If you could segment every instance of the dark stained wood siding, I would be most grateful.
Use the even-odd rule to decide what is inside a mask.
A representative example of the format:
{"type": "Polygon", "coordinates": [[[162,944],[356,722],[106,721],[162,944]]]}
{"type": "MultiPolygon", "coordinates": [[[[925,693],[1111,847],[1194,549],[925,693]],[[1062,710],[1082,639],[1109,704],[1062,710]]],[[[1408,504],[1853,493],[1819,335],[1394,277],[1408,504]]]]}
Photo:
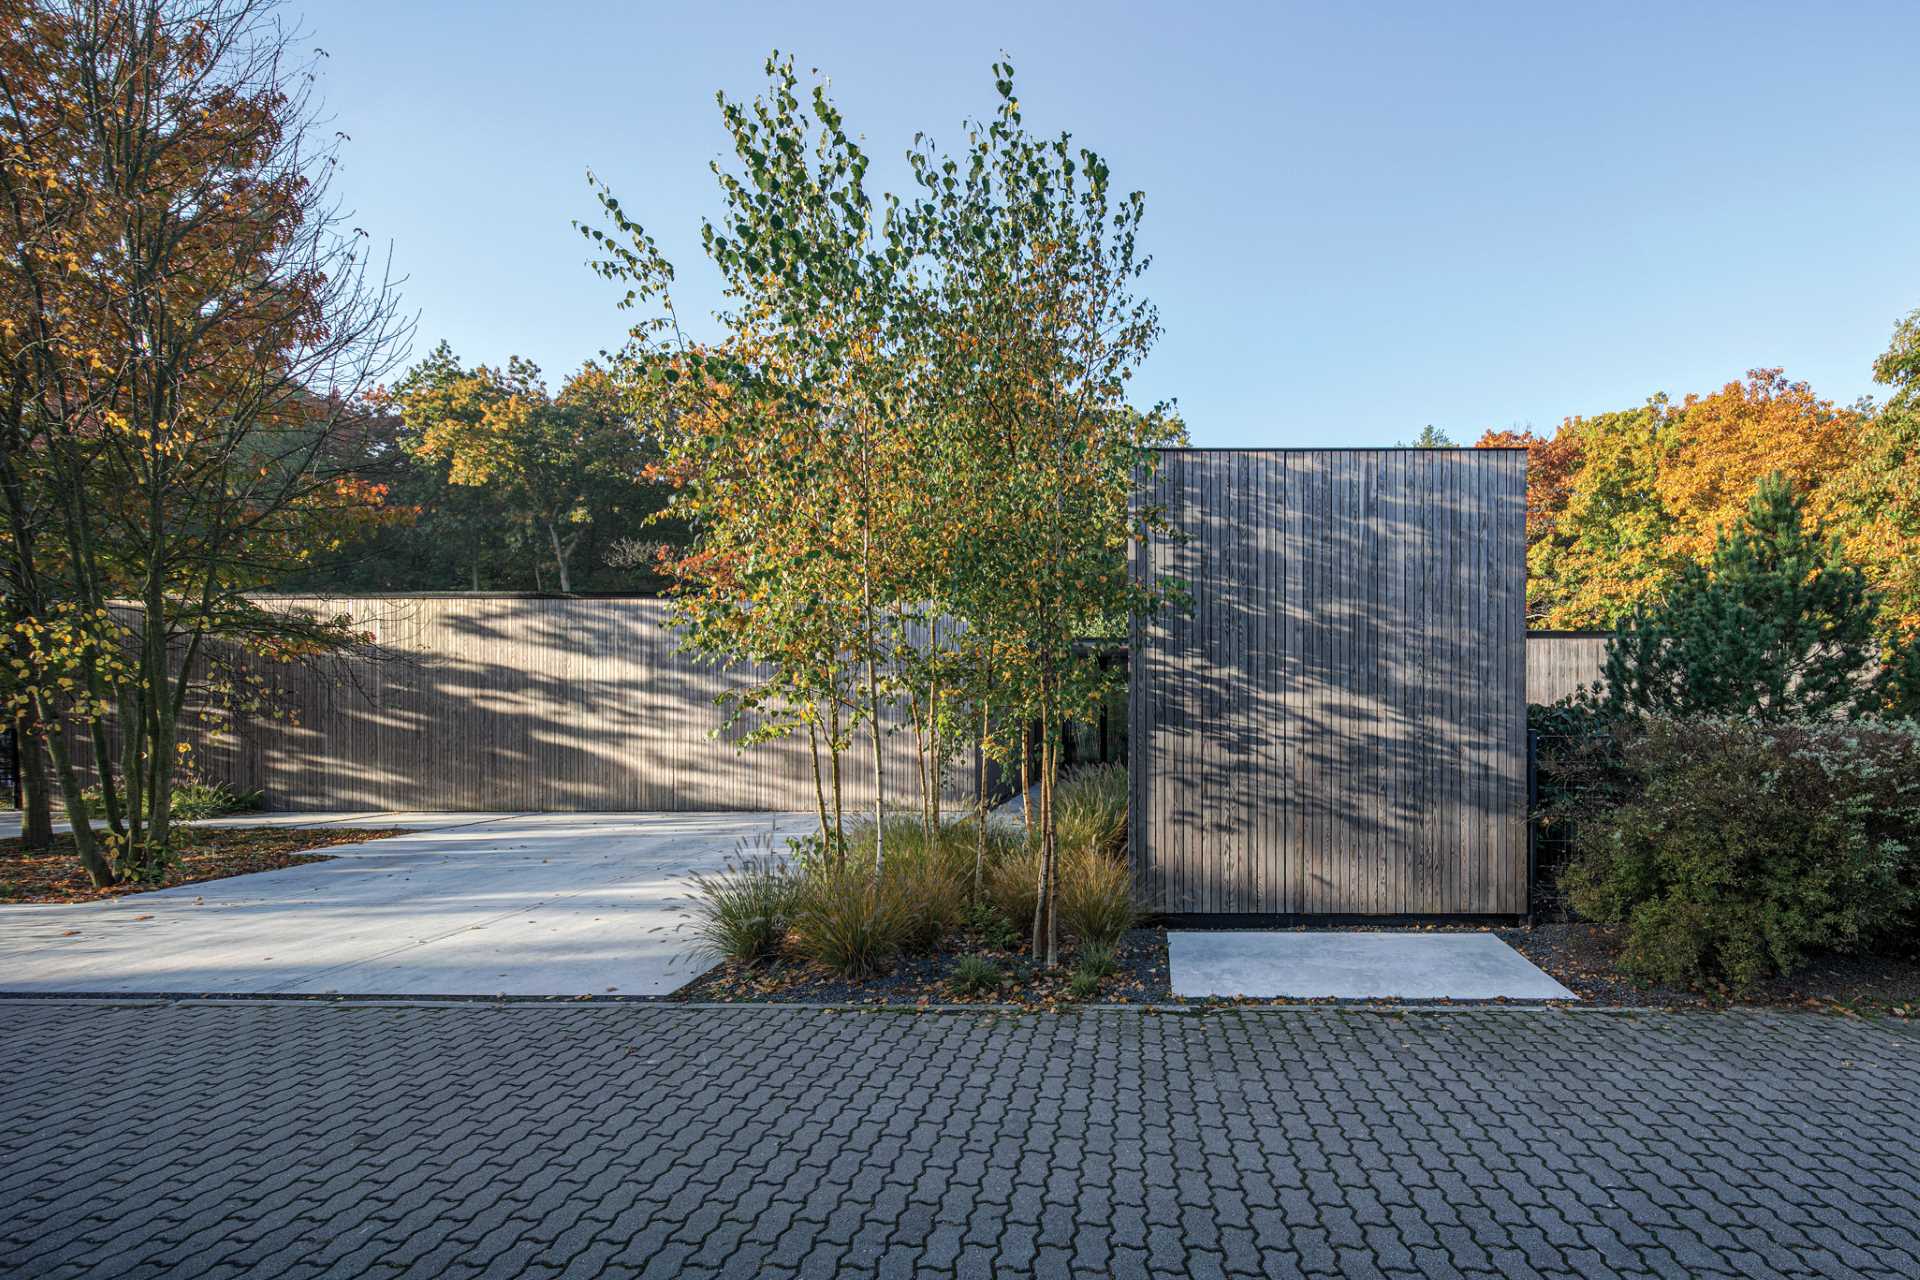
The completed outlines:
{"type": "Polygon", "coordinates": [[[1133,858],[1139,889],[1151,909],[1175,913],[1516,914],[1526,911],[1524,546],[1525,454],[1518,450],[1168,450],[1142,500],[1163,506],[1186,539],[1155,544],[1135,572],[1173,575],[1189,584],[1192,608],[1137,624],[1132,641],[1131,753],[1133,858]]]}
{"type": "MultiPolygon", "coordinates": [[[[740,748],[715,698],[752,680],[752,669],[713,667],[680,654],[662,600],[487,596],[356,598],[278,597],[265,601],[277,607],[347,615],[373,636],[377,660],[323,660],[314,666],[249,663],[276,714],[233,719],[222,713],[183,726],[197,771],[241,790],[260,790],[272,809],[444,811],[813,810],[816,795],[805,735],[740,748]]],[[[919,812],[912,734],[899,731],[884,739],[889,802],[919,812]]],[[[871,759],[857,749],[842,761],[848,814],[871,809],[871,759]]],[[[971,758],[949,767],[949,798],[971,796],[971,758]]]]}

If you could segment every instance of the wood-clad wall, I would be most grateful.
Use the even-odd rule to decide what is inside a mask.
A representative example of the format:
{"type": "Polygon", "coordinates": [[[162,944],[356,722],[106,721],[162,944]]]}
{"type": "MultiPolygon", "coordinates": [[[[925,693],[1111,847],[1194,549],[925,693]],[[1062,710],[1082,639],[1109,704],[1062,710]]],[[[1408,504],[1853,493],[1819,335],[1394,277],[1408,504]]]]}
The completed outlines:
{"type": "Polygon", "coordinates": [[[1150,908],[1171,913],[1399,914],[1522,913],[1527,909],[1525,803],[1525,452],[1507,450],[1167,450],[1142,499],[1164,508],[1184,540],[1156,541],[1134,571],[1188,582],[1191,606],[1135,625],[1131,661],[1131,846],[1137,886],[1150,908]]]}
{"type": "Polygon", "coordinates": [[[1551,704],[1600,679],[1604,667],[1607,638],[1612,633],[1601,631],[1542,631],[1527,633],[1527,701],[1531,704],[1551,704]]]}
{"type": "MultiPolygon", "coordinates": [[[[715,696],[747,683],[750,673],[699,664],[676,652],[663,601],[651,599],[455,596],[324,599],[273,598],[271,606],[348,614],[374,638],[375,659],[257,667],[275,714],[194,726],[188,736],[199,772],[240,789],[259,789],[272,809],[440,811],[813,810],[816,796],[806,735],[739,748],[721,731],[725,717],[715,696]]],[[[918,806],[912,736],[896,731],[885,740],[889,800],[918,806]]],[[[857,750],[843,760],[845,805],[871,807],[870,757],[857,750]]],[[[968,766],[950,771],[951,795],[970,795],[968,766]]]]}

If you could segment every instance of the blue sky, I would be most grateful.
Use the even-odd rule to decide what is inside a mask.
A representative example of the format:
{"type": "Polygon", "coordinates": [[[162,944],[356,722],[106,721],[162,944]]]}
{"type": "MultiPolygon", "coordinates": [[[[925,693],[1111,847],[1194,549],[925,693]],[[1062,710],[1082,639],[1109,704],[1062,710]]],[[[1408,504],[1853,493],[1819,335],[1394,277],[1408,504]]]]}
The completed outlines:
{"type": "Polygon", "coordinates": [[[1119,182],[1147,192],[1148,287],[1167,329],[1138,382],[1141,399],[1177,397],[1197,445],[1390,445],[1431,422],[1464,441],[1488,426],[1535,425],[1637,403],[1653,392],[1710,391],[1754,366],[1778,365],[1843,403],[1872,390],[1870,366],[1899,316],[1920,304],[1920,95],[1911,90],[1920,5],[1405,5],[968,3],[964,5],[431,3],[295,0],[313,43],[328,51],[321,89],[347,144],[338,192],[377,241],[389,242],[420,324],[416,355],[444,336],[469,362],[530,355],[553,379],[621,338],[626,323],[569,223],[595,211],[583,172],[602,173],[680,267],[686,310],[718,301],[697,235],[718,197],[707,164],[726,148],[712,93],[752,94],[774,46],[831,75],[836,98],[875,156],[876,187],[907,188],[903,153],[916,131],[957,139],[961,119],[993,107],[990,62],[1007,51],[1030,127],[1068,130],[1107,157],[1119,182]]]}

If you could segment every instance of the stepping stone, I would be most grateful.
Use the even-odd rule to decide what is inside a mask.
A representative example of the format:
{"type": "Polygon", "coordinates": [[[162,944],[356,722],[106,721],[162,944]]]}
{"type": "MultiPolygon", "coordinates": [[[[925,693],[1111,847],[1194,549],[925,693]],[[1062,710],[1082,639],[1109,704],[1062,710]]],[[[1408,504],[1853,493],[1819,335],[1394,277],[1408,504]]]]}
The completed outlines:
{"type": "Polygon", "coordinates": [[[1188,997],[1225,996],[1362,999],[1573,1000],[1576,995],[1494,935],[1485,933],[1342,932],[1328,931],[1169,931],[1172,994],[1188,997]]]}

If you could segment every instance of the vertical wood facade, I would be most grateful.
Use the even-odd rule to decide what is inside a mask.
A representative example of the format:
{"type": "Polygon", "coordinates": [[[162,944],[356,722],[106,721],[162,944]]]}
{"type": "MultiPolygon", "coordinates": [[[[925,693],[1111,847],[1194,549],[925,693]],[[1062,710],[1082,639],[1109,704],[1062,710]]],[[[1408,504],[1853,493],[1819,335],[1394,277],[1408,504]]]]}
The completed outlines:
{"type": "Polygon", "coordinates": [[[1527,701],[1531,704],[1551,704],[1600,679],[1604,670],[1606,646],[1610,631],[1534,631],[1527,634],[1527,701]]]}
{"type": "Polygon", "coordinates": [[[1134,564],[1137,575],[1169,575],[1188,583],[1191,607],[1135,624],[1131,668],[1131,839],[1136,884],[1150,909],[1172,913],[1397,914],[1520,914],[1527,910],[1525,731],[1527,660],[1525,629],[1525,453],[1518,450],[1166,450],[1141,499],[1164,509],[1184,540],[1158,541],[1134,564]]]}
{"type": "MultiPolygon", "coordinates": [[[[526,811],[814,810],[816,799],[811,753],[804,733],[743,747],[738,742],[757,722],[732,725],[716,699],[764,677],[754,666],[722,668],[683,655],[662,599],[459,595],[326,598],[272,597],[271,607],[349,617],[372,637],[371,658],[323,659],[313,666],[240,659],[274,713],[233,716],[220,710],[191,716],[181,725],[196,771],[240,790],[261,790],[266,807],[281,810],[526,811]]],[[[912,735],[889,732],[883,749],[889,801],[919,811],[912,735]]],[[[843,802],[851,815],[872,804],[871,759],[858,750],[843,760],[843,802]]],[[[946,793],[954,801],[972,796],[972,763],[962,758],[948,767],[946,793]]]]}

